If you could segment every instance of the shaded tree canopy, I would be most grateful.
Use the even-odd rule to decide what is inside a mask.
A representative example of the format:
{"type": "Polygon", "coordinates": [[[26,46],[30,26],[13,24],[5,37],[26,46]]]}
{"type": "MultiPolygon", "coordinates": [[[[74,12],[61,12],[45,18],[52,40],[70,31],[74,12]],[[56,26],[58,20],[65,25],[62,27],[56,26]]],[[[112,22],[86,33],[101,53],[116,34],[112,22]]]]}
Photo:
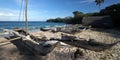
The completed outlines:
{"type": "Polygon", "coordinates": [[[52,19],[48,19],[47,22],[60,22],[58,23],[63,22],[65,21],[63,18],[57,17],[59,18],[52,19]]]}
{"type": "Polygon", "coordinates": [[[118,27],[120,27],[120,3],[116,4],[114,4],[105,8],[106,9],[102,9],[100,12],[100,14],[105,15],[110,15],[111,16],[115,26],[118,27]]]}
{"type": "Polygon", "coordinates": [[[82,23],[82,19],[84,14],[83,13],[78,11],[74,11],[73,13],[74,17],[72,21],[73,24],[81,24],[82,23]]]}
{"type": "Polygon", "coordinates": [[[79,18],[79,17],[83,16],[83,13],[78,11],[74,11],[73,13],[75,18],[79,18]]]}

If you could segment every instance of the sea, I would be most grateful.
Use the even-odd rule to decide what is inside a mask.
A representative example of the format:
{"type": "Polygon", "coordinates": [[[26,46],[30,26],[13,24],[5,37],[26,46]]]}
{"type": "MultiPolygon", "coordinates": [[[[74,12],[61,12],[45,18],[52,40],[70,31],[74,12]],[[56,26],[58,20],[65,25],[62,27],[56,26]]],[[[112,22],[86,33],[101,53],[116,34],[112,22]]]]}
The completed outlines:
{"type": "MultiPolygon", "coordinates": [[[[66,24],[64,23],[55,23],[42,21],[29,21],[28,24],[28,29],[31,30],[36,30],[42,28],[50,27],[57,26],[64,26],[66,24]]],[[[3,32],[2,29],[10,29],[17,28],[21,28],[25,29],[25,21],[0,21],[0,33],[3,32]]]]}

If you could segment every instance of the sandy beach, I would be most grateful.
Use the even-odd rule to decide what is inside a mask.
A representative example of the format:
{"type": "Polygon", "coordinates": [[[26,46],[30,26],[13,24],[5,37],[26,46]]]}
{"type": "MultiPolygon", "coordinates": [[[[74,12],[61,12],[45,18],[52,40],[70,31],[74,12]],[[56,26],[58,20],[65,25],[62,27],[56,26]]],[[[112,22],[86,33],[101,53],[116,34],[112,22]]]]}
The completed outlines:
{"type": "Polygon", "coordinates": [[[69,0],[41,0],[0,0],[0,60],[120,60],[120,0],[69,0]]]}
{"type": "MultiPolygon", "coordinates": [[[[69,46],[57,46],[51,53],[46,56],[32,56],[24,55],[20,55],[18,49],[13,44],[9,43],[2,45],[0,45],[0,60],[120,60],[120,43],[117,44],[111,48],[104,51],[97,52],[81,48],[79,48],[80,52],[80,56],[75,56],[75,53],[78,48],[77,47],[69,46]]],[[[88,30],[90,29],[87,30],[73,34],[67,34],[69,35],[75,36],[79,38],[92,39],[94,39],[99,42],[106,43],[111,43],[115,42],[120,41],[120,33],[119,31],[111,30],[88,30]]],[[[57,38],[61,38],[61,34],[64,34],[62,33],[64,32],[58,32],[54,33],[49,31],[43,32],[44,31],[40,31],[31,33],[33,35],[40,38],[43,37],[47,37],[43,39],[48,39],[49,41],[49,39],[54,37],[57,38]]],[[[2,38],[0,38],[0,42],[8,41],[6,39],[2,38]]],[[[65,34],[66,34],[68,33],[64,33],[65,34]]]]}

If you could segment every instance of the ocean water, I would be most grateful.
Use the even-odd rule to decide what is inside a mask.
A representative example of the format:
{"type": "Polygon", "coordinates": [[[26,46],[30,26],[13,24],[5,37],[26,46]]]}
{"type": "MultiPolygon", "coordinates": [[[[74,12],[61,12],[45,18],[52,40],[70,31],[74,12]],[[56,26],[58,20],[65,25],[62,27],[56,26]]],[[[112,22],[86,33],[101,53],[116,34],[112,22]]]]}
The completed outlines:
{"type": "MultiPolygon", "coordinates": [[[[58,26],[62,26],[66,24],[62,23],[56,23],[48,22],[34,21],[29,21],[28,24],[29,30],[38,29],[46,27],[58,26]]],[[[7,29],[11,29],[15,28],[19,27],[17,28],[21,28],[25,29],[25,22],[23,21],[18,21],[20,22],[16,21],[0,21],[0,32],[2,32],[1,28],[7,29]]]]}

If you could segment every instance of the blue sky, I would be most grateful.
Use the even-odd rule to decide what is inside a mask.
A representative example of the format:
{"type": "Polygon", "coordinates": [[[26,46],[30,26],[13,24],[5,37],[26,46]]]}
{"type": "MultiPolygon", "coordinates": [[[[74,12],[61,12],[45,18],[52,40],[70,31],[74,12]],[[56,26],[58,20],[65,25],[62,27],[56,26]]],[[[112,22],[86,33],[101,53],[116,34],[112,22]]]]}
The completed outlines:
{"type": "MultiPolygon", "coordinates": [[[[64,18],[65,17],[69,16],[73,16],[72,12],[75,11],[80,11],[84,13],[97,12],[99,11],[98,5],[97,7],[94,1],[95,0],[29,0],[28,9],[28,17],[29,21],[45,21],[46,19],[60,17],[64,18]]],[[[19,11],[20,11],[21,1],[23,0],[0,0],[0,21],[18,21],[19,11]]],[[[101,6],[101,8],[105,8],[105,7],[113,4],[118,3],[120,2],[120,0],[105,0],[105,1],[101,6]]],[[[22,19],[21,21],[23,21],[22,19]]]]}

